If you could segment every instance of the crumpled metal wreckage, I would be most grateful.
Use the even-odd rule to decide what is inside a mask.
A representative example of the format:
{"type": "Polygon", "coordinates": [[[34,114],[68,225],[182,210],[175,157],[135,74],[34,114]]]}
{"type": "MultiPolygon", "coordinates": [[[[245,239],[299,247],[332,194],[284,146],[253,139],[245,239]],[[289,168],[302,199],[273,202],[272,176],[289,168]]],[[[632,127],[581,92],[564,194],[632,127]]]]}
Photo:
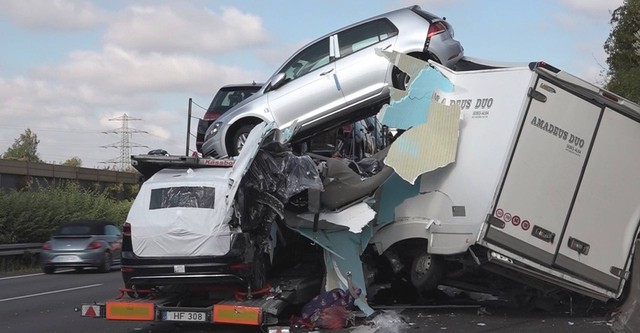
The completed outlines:
{"type": "Polygon", "coordinates": [[[271,136],[277,140],[264,142],[257,148],[255,157],[243,177],[238,191],[240,210],[247,218],[243,229],[250,230],[261,227],[267,233],[275,219],[281,219],[287,227],[301,234],[323,248],[326,273],[324,290],[359,288],[361,292],[354,304],[368,316],[374,311],[367,303],[366,279],[360,257],[377,229],[382,225],[391,222],[387,218],[377,219],[378,212],[392,212],[398,200],[375,200],[381,190],[389,193],[400,192],[424,173],[443,167],[455,161],[460,115],[460,109],[458,105],[448,106],[431,101],[434,90],[451,91],[454,87],[439,71],[420,60],[402,54],[382,53],[409,72],[412,81],[406,93],[393,92],[391,103],[383,109],[382,123],[406,129],[405,133],[387,148],[360,162],[337,158],[321,158],[295,154],[287,143],[279,141],[280,135],[271,136]],[[395,174],[403,179],[391,181],[395,174]]]}

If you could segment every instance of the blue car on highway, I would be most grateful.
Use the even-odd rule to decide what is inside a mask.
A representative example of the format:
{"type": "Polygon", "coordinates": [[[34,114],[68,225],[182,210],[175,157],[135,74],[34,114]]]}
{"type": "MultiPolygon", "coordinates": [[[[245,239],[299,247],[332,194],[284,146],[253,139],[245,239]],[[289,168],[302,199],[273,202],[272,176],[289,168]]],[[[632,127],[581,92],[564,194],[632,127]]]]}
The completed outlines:
{"type": "Polygon", "coordinates": [[[96,268],[101,272],[109,272],[114,264],[119,264],[122,244],[122,234],[119,227],[113,222],[97,220],[79,220],[64,224],[57,228],[50,240],[44,243],[40,255],[40,264],[44,273],[51,274],[55,272],[57,268],[73,268],[79,271],[85,268],[96,268]]]}

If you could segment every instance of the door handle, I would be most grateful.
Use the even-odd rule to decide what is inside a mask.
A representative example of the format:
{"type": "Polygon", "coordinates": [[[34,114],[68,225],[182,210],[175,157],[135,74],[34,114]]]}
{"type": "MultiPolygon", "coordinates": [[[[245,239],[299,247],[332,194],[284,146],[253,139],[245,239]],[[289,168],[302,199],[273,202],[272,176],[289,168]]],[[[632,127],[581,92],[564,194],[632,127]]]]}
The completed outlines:
{"type": "Polygon", "coordinates": [[[333,68],[332,68],[329,70],[321,73],[320,76],[322,76],[326,75],[330,73],[335,69],[333,68]]]}
{"type": "Polygon", "coordinates": [[[392,44],[391,44],[387,45],[387,46],[382,49],[385,50],[386,50],[392,46],[392,44]]]}

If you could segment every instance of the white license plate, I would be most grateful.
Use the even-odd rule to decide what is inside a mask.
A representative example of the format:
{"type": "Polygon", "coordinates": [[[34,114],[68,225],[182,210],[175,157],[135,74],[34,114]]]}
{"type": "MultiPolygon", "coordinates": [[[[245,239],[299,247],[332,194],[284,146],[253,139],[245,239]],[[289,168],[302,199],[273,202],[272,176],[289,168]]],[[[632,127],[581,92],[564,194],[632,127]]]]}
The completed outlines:
{"type": "Polygon", "coordinates": [[[185,265],[174,265],[174,273],[183,273],[187,272],[185,270],[185,265]]]}
{"type": "Polygon", "coordinates": [[[73,262],[80,261],[79,257],[74,255],[62,255],[55,257],[54,261],[57,262],[73,262]]]}
{"type": "Polygon", "coordinates": [[[198,322],[207,322],[207,317],[205,312],[201,312],[179,311],[162,311],[163,321],[175,321],[198,322]]]}

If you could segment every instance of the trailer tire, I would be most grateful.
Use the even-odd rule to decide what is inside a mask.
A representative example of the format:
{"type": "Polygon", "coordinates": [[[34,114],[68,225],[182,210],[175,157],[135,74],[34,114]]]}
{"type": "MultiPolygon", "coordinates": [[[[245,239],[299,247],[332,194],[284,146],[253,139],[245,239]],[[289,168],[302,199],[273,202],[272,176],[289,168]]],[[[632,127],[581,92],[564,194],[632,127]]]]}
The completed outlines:
{"type": "Polygon", "coordinates": [[[410,275],[411,282],[413,285],[419,292],[426,291],[436,288],[442,278],[444,271],[444,262],[442,257],[437,255],[431,254],[425,251],[417,254],[413,259],[410,275]]]}

